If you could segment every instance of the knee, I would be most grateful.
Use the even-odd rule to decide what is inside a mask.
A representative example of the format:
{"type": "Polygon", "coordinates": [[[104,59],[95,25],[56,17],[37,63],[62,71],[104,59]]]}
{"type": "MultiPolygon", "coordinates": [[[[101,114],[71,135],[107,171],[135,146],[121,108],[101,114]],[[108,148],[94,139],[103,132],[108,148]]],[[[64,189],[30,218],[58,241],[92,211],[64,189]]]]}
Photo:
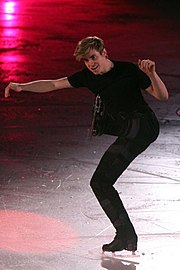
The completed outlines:
{"type": "Polygon", "coordinates": [[[90,182],[90,186],[91,188],[94,192],[100,190],[101,190],[101,186],[99,182],[98,180],[97,182],[97,178],[96,180],[93,176],[90,182]]]}
{"type": "Polygon", "coordinates": [[[98,192],[104,192],[102,193],[109,191],[107,190],[111,189],[111,185],[104,180],[106,179],[101,179],[94,177],[93,176],[90,182],[90,186],[94,193],[96,194],[98,192]]]}

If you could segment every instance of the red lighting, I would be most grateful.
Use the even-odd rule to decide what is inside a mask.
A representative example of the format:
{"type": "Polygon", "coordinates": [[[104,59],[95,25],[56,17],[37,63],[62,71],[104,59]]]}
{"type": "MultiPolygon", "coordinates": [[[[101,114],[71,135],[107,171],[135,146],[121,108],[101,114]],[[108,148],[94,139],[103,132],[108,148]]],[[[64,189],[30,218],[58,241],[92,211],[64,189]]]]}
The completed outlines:
{"type": "Polygon", "coordinates": [[[77,240],[73,231],[68,225],[61,221],[54,218],[49,217],[30,212],[22,212],[10,210],[0,210],[0,221],[1,225],[0,230],[0,248],[6,250],[23,253],[32,253],[36,254],[43,253],[52,253],[61,252],[73,246],[77,240]]]}
{"type": "Polygon", "coordinates": [[[15,2],[13,1],[8,1],[10,2],[5,2],[4,5],[6,13],[9,13],[10,14],[14,12],[15,8],[15,2]]]}
{"type": "Polygon", "coordinates": [[[4,2],[3,6],[4,16],[5,20],[10,21],[8,20],[12,20],[14,19],[14,15],[15,11],[16,3],[15,1],[10,1],[8,2],[4,2]]]}
{"type": "Polygon", "coordinates": [[[21,32],[18,26],[19,22],[19,17],[20,3],[17,1],[9,1],[5,0],[7,1],[1,1],[0,6],[0,7],[2,11],[1,24],[2,28],[1,35],[1,44],[2,48],[1,57],[1,67],[5,73],[10,74],[14,74],[14,70],[18,69],[19,62],[22,62],[23,58],[23,56],[15,49],[18,48],[18,43],[17,38],[20,39],[21,37],[21,32]]]}

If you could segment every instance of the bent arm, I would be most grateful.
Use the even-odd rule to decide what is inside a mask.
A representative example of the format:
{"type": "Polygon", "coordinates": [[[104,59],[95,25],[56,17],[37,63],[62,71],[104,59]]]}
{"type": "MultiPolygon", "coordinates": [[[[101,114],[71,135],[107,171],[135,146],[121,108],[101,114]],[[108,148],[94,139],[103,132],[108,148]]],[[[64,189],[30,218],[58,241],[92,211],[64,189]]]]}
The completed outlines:
{"type": "Polygon", "coordinates": [[[169,96],[168,93],[168,91],[164,83],[156,72],[155,69],[155,62],[152,61],[148,59],[149,60],[139,60],[138,64],[140,69],[147,74],[151,81],[151,86],[146,89],[147,92],[154,97],[159,100],[167,100],[169,96]]]}
{"type": "Polygon", "coordinates": [[[26,83],[15,83],[11,82],[5,89],[5,97],[11,96],[10,95],[10,91],[12,90],[16,92],[26,91],[30,92],[39,93],[43,93],[66,88],[70,88],[72,87],[69,82],[66,76],[62,78],[54,80],[42,80],[34,81],[26,83]]]}
{"type": "Polygon", "coordinates": [[[156,72],[154,75],[150,77],[151,82],[151,86],[146,89],[147,92],[151,95],[155,97],[156,99],[160,100],[164,101],[162,100],[167,100],[169,96],[168,93],[167,89],[165,85],[156,72]]]}

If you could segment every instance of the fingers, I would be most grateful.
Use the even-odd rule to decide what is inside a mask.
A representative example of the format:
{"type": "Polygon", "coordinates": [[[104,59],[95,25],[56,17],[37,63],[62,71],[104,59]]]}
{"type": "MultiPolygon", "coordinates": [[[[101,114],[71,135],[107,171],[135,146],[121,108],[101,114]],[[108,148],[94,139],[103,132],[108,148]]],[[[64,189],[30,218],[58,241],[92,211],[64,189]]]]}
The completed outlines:
{"type": "Polygon", "coordinates": [[[139,58],[138,63],[138,65],[141,70],[145,72],[151,72],[155,70],[155,62],[149,59],[141,60],[139,58]]]}
{"type": "Polygon", "coordinates": [[[4,96],[6,98],[8,98],[10,96],[10,92],[11,86],[12,83],[9,83],[7,87],[6,85],[4,96]]]}
{"type": "Polygon", "coordinates": [[[5,98],[9,97],[10,95],[10,90],[12,90],[16,92],[20,92],[21,90],[21,86],[20,88],[19,84],[11,82],[10,82],[5,89],[5,93],[4,94],[5,98]]]}

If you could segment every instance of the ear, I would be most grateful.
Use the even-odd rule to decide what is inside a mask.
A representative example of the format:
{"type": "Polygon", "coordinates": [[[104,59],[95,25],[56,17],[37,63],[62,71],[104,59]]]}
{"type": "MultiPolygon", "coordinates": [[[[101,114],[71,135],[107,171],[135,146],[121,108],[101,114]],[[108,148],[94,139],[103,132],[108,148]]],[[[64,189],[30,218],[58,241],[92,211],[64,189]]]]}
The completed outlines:
{"type": "Polygon", "coordinates": [[[104,58],[108,58],[108,55],[106,49],[104,48],[102,52],[102,55],[106,57],[104,58]]]}

